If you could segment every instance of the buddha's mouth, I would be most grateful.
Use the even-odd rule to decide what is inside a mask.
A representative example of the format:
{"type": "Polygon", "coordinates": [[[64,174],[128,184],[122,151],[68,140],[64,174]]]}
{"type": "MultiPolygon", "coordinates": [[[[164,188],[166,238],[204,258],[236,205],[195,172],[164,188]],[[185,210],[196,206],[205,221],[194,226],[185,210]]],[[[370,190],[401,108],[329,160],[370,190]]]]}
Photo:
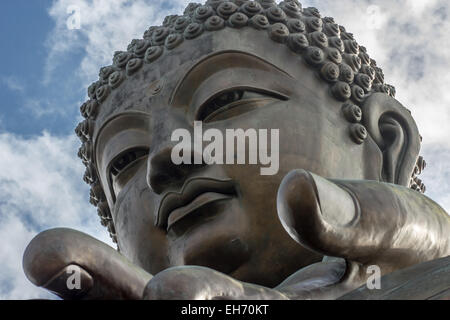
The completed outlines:
{"type": "Polygon", "coordinates": [[[220,180],[212,178],[197,177],[187,180],[179,193],[175,192],[170,192],[165,195],[162,200],[159,207],[157,219],[157,226],[168,230],[179,221],[192,214],[199,211],[199,209],[214,202],[231,199],[236,195],[235,183],[231,180],[220,180]]]}

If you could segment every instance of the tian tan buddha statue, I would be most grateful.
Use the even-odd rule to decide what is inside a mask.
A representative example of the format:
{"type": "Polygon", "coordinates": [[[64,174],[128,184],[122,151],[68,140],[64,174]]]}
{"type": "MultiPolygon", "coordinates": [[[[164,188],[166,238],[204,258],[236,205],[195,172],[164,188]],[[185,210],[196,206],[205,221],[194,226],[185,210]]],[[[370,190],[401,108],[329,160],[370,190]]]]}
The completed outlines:
{"type": "MultiPolygon", "coordinates": [[[[26,248],[23,262],[26,275],[35,285],[43,287],[66,299],[442,299],[450,297],[450,217],[442,208],[424,195],[425,187],[418,176],[426,165],[419,153],[422,139],[411,113],[395,99],[395,88],[384,83],[383,72],[347,31],[330,17],[324,17],[314,8],[304,8],[295,0],[278,3],[272,0],[246,1],[209,0],[204,5],[190,4],[182,16],[167,16],[162,26],[149,28],[141,40],[133,40],[126,51],[115,53],[112,66],[100,68],[100,79],[88,88],[89,100],[80,108],[85,120],[75,129],[82,142],[79,155],[87,168],[84,180],[91,185],[91,203],[97,207],[101,221],[117,244],[117,250],[83,233],[68,229],[54,229],[40,233],[26,248]],[[171,139],[175,130],[184,129],[192,133],[200,121],[204,131],[223,133],[230,129],[279,130],[279,143],[265,145],[269,154],[279,154],[279,170],[274,174],[260,174],[264,164],[224,164],[205,161],[174,163],[171,153],[178,142],[171,139]],[[366,284],[374,266],[381,272],[381,287],[371,291],[366,284]],[[71,290],[66,284],[72,270],[78,270],[81,286],[71,290]]],[[[238,156],[248,152],[247,145],[236,152],[238,156]]]]}

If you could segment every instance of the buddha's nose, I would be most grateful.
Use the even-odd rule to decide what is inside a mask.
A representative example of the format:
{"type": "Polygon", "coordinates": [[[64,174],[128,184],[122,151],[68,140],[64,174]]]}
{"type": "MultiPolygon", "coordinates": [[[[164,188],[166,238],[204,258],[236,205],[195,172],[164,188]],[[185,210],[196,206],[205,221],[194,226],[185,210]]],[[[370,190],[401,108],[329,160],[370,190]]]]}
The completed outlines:
{"type": "Polygon", "coordinates": [[[184,147],[182,152],[189,152],[191,161],[186,161],[187,163],[175,164],[173,157],[172,151],[176,144],[170,144],[161,148],[155,152],[151,152],[149,155],[147,171],[147,182],[152,191],[158,194],[161,194],[168,191],[179,191],[188,177],[192,176],[197,171],[202,169],[205,165],[201,154],[194,150],[196,148],[184,147]]]}

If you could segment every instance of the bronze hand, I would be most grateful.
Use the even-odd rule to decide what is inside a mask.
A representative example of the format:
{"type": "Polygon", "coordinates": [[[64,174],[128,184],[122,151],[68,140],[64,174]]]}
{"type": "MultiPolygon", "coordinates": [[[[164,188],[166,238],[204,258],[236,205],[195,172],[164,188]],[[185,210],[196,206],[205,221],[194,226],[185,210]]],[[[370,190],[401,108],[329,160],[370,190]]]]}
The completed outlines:
{"type": "MultiPolygon", "coordinates": [[[[420,263],[448,256],[450,252],[450,218],[444,210],[430,199],[417,192],[401,186],[373,181],[328,180],[303,170],[296,170],[287,175],[283,181],[278,193],[278,213],[283,225],[293,239],[304,246],[328,256],[341,257],[347,261],[348,268],[338,287],[329,287],[330,292],[324,295],[324,288],[316,295],[307,292],[308,297],[336,298],[341,294],[362,285],[367,277],[366,268],[371,265],[379,265],[382,275],[420,263]]],[[[301,298],[305,296],[302,286],[297,283],[289,289],[287,285],[279,289],[292,297],[301,298]]]]}
{"type": "Polygon", "coordinates": [[[104,243],[86,234],[70,229],[59,228],[42,232],[31,241],[24,254],[23,265],[25,273],[31,282],[52,292],[64,299],[83,299],[87,300],[98,299],[140,299],[145,286],[152,276],[130,262],[122,255],[104,243]],[[77,268],[80,272],[80,288],[69,288],[68,283],[69,278],[77,268]]]}

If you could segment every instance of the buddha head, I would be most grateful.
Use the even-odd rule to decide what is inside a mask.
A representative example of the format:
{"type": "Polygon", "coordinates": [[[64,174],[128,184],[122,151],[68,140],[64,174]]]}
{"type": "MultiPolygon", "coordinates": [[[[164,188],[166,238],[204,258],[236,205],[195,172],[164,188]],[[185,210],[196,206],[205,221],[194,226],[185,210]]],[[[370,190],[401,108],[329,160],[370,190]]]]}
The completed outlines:
{"type": "MultiPolygon", "coordinates": [[[[203,5],[190,3],[183,15],[166,17],[162,26],[149,28],[141,39],[132,41],[126,51],[115,53],[112,65],[101,68],[98,81],[88,88],[89,100],[80,107],[85,120],[75,130],[82,141],[79,156],[87,167],[84,179],[91,187],[91,203],[98,207],[98,214],[121,253],[134,263],[153,274],[172,266],[199,265],[212,268],[244,281],[273,287],[298,269],[321,260],[322,256],[298,245],[283,228],[277,216],[276,201],[278,188],[285,175],[295,169],[303,169],[327,178],[383,181],[410,187],[420,192],[426,191],[423,184],[417,177],[426,165],[419,155],[421,139],[411,113],[396,100],[394,87],[384,83],[383,72],[348,32],[329,17],[324,17],[314,8],[304,8],[295,0],[278,3],[272,0],[246,1],[209,0],[203,5]],[[279,156],[277,170],[271,174],[260,174],[265,163],[211,163],[207,161],[177,164],[172,160],[172,152],[177,143],[172,136],[178,128],[193,133],[200,122],[204,132],[226,133],[230,129],[268,133],[277,130],[277,141],[259,141],[259,147],[279,156]]],[[[247,144],[235,153],[251,156],[247,144]]]]}

